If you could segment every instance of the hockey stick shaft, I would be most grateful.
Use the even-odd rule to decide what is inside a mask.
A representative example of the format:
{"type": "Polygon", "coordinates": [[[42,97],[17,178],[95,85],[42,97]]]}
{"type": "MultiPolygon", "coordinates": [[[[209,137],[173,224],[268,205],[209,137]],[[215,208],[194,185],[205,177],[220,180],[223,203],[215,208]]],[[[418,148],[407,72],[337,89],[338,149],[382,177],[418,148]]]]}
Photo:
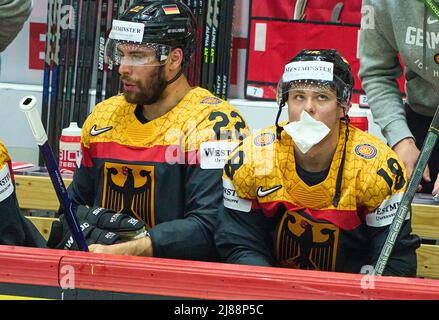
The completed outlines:
{"type": "MultiPolygon", "coordinates": [[[[107,71],[107,75],[105,89],[105,97],[106,99],[114,95],[114,92],[117,90],[113,87],[115,82],[114,78],[116,75],[116,66],[114,65],[110,62],[108,65],[107,71]]],[[[117,19],[118,18],[119,8],[119,1],[117,0],[112,0],[112,1],[111,5],[112,9],[111,11],[110,9],[111,15],[107,23],[107,34],[109,34],[109,30],[111,30],[112,26],[112,21],[117,19]]]]}
{"type": "MultiPolygon", "coordinates": [[[[52,46],[53,12],[54,0],[48,0],[47,23],[46,40],[45,59],[44,74],[43,83],[42,106],[42,120],[44,128],[48,129],[49,106],[49,102],[51,70],[52,46]]],[[[43,165],[43,160],[40,155],[39,160],[39,165],[43,165]]]]}
{"type": "Polygon", "coordinates": [[[78,27],[79,29],[77,33],[77,54],[76,71],[75,92],[73,108],[73,112],[72,121],[79,123],[79,118],[81,106],[81,98],[83,93],[82,90],[83,89],[82,85],[84,81],[83,78],[88,75],[83,75],[86,36],[86,28],[88,15],[89,1],[82,0],[79,7],[80,15],[78,18],[78,27]]]}
{"type": "Polygon", "coordinates": [[[81,251],[88,251],[88,247],[86,243],[78,222],[77,218],[74,212],[72,203],[68,196],[66,188],[49,144],[46,132],[42,124],[38,110],[36,108],[36,98],[32,96],[25,96],[20,103],[20,108],[25,114],[35,139],[43,156],[47,169],[59,201],[62,207],[71,232],[74,240],[77,242],[78,246],[81,251]]]}
{"type": "Polygon", "coordinates": [[[225,9],[227,6],[227,2],[221,2],[219,5],[219,10],[217,32],[216,50],[218,54],[216,56],[215,70],[214,74],[213,85],[213,89],[212,93],[218,97],[220,96],[221,88],[221,76],[224,59],[223,60],[224,55],[224,51],[225,29],[225,25],[226,21],[225,20],[226,16],[225,13],[225,9]]]}
{"type": "Polygon", "coordinates": [[[96,28],[98,5],[99,4],[97,0],[89,0],[88,15],[86,26],[86,36],[84,46],[85,46],[84,51],[83,70],[82,72],[83,76],[81,85],[81,89],[82,95],[81,95],[79,115],[78,125],[82,126],[88,114],[89,107],[90,101],[90,91],[92,76],[91,76],[94,72],[94,64],[93,64],[95,53],[95,45],[97,28],[96,28]],[[90,74],[90,77],[85,75],[90,74]]]}
{"type": "Polygon", "coordinates": [[[428,132],[410,180],[406,190],[404,193],[390,228],[389,233],[384,244],[379,257],[375,266],[375,275],[382,275],[397,239],[400,230],[405,219],[411,208],[411,204],[423,175],[423,173],[431,155],[439,134],[439,107],[438,107],[430,125],[428,132]]]}
{"type": "Polygon", "coordinates": [[[210,55],[211,35],[213,19],[213,0],[207,0],[206,13],[206,21],[204,31],[202,59],[201,80],[201,87],[208,88],[208,84],[210,60],[210,55]]]}
{"type": "Polygon", "coordinates": [[[52,51],[52,43],[53,43],[52,39],[53,21],[53,13],[55,1],[53,0],[48,0],[47,25],[46,38],[45,61],[44,73],[43,88],[42,114],[42,121],[44,126],[47,130],[47,124],[49,109],[49,98],[51,69],[52,51]]]}
{"type": "Polygon", "coordinates": [[[102,101],[102,97],[103,97],[102,93],[105,75],[105,44],[107,25],[108,0],[101,0],[100,15],[100,29],[98,51],[98,67],[96,83],[96,92],[95,105],[102,101]]]}
{"type": "Polygon", "coordinates": [[[220,98],[226,100],[228,96],[229,89],[230,75],[230,62],[232,58],[232,54],[237,55],[237,50],[235,47],[235,51],[233,54],[233,48],[232,44],[233,38],[232,33],[233,35],[233,24],[234,16],[235,0],[232,0],[226,4],[228,4],[227,16],[226,21],[228,21],[226,28],[225,34],[226,36],[225,47],[224,51],[226,52],[225,57],[223,60],[224,62],[222,80],[221,93],[220,98]]]}
{"type": "Polygon", "coordinates": [[[63,79],[59,76],[62,68],[60,65],[61,53],[60,47],[61,43],[61,23],[60,19],[61,17],[60,12],[62,8],[62,0],[55,0],[54,9],[54,20],[55,26],[53,60],[52,80],[51,89],[50,108],[48,128],[48,140],[51,147],[56,154],[58,154],[58,142],[59,137],[57,121],[58,113],[61,111],[58,107],[57,103],[58,95],[61,94],[61,100],[62,98],[62,94],[60,89],[64,87],[62,83],[63,79]]]}
{"type": "Polygon", "coordinates": [[[219,11],[220,1],[215,0],[213,4],[213,12],[211,32],[211,36],[210,40],[211,40],[209,56],[209,69],[207,89],[212,92],[214,92],[214,82],[216,70],[217,56],[218,35],[219,11]]]}
{"type": "Polygon", "coordinates": [[[201,75],[202,59],[203,55],[202,51],[203,45],[203,38],[205,26],[206,6],[207,4],[205,0],[198,0],[197,24],[198,24],[197,36],[196,47],[195,60],[194,67],[195,79],[194,86],[199,86],[201,82],[201,75]]]}
{"type": "Polygon", "coordinates": [[[61,128],[65,128],[68,127],[71,121],[72,112],[73,90],[76,77],[76,67],[77,39],[77,35],[79,12],[79,0],[70,0],[72,7],[70,18],[71,28],[68,34],[69,48],[68,57],[66,58],[66,62],[68,66],[66,70],[66,90],[64,102],[64,106],[62,114],[62,121],[61,128]]]}
{"type": "MultiPolygon", "coordinates": [[[[113,96],[119,94],[120,90],[120,83],[119,66],[117,65],[113,65],[112,71],[111,82],[111,96],[113,96]]],[[[125,4],[123,0],[118,0],[118,3],[115,11],[113,16],[113,20],[117,19],[121,16],[124,11],[124,4],[125,4]]]]}

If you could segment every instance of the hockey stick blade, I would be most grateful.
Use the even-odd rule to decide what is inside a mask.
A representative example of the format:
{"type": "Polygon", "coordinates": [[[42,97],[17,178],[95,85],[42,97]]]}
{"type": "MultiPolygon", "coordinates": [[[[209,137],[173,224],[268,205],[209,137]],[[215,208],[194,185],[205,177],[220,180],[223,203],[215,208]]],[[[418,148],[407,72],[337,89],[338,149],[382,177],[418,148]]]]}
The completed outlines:
{"type": "Polygon", "coordinates": [[[53,185],[59,201],[64,211],[66,219],[74,240],[76,241],[81,251],[89,251],[83,235],[80,229],[78,221],[73,209],[72,203],[68,196],[67,191],[58,167],[56,163],[50,146],[48,142],[48,138],[40,118],[39,112],[36,108],[37,99],[33,96],[25,96],[20,102],[20,108],[25,114],[32,131],[34,137],[38,145],[41,152],[53,185]]]}

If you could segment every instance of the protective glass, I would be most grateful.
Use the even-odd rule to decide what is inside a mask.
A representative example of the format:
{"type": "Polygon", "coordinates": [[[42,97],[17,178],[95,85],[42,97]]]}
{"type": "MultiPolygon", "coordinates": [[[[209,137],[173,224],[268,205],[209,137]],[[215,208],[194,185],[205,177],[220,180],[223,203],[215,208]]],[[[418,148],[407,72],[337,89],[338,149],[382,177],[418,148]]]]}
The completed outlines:
{"type": "MultiPolygon", "coordinates": [[[[277,99],[278,103],[292,101],[287,98],[292,94],[299,91],[308,92],[313,92],[316,97],[316,101],[320,103],[330,100],[335,97],[336,100],[340,105],[345,106],[350,103],[352,88],[337,76],[334,63],[325,61],[294,61],[287,64],[277,87],[277,99]]],[[[299,94],[297,102],[301,99],[299,94]]]]}
{"type": "Polygon", "coordinates": [[[169,56],[171,50],[171,46],[153,43],[142,43],[142,44],[110,39],[106,43],[105,53],[106,59],[106,63],[115,65],[138,66],[160,66],[165,64],[169,56]]]}
{"type": "Polygon", "coordinates": [[[342,106],[347,106],[349,102],[349,99],[343,91],[347,92],[348,90],[347,85],[340,79],[335,76],[333,81],[315,80],[299,80],[289,81],[285,82],[282,78],[278,83],[277,90],[277,100],[279,105],[282,99],[289,104],[300,105],[306,103],[311,99],[315,105],[323,106],[332,104],[336,102],[342,106]]]}

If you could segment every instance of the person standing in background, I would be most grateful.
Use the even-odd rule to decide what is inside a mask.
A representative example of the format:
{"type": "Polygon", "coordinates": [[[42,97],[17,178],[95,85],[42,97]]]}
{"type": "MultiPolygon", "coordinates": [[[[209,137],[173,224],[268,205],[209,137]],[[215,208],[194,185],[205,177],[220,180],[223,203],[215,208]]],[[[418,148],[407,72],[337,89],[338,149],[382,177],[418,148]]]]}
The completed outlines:
{"type": "MultiPolygon", "coordinates": [[[[25,22],[29,17],[31,13],[33,5],[32,0],[0,0],[0,52],[4,51],[22,29],[25,22]]],[[[1,57],[0,59],[0,73],[1,71],[1,57]]]]}
{"type": "MultiPolygon", "coordinates": [[[[439,1],[435,0],[431,5],[424,0],[401,1],[363,0],[363,18],[359,45],[360,67],[359,77],[365,90],[374,120],[380,128],[390,147],[398,154],[405,166],[409,178],[412,173],[433,116],[439,104],[439,14],[439,1]],[[400,61],[405,65],[405,89],[408,102],[404,104],[397,82],[403,71],[400,61]]],[[[436,146],[424,173],[420,191],[436,195],[439,190],[439,150],[436,146]]]]}
{"type": "MultiPolygon", "coordinates": [[[[15,192],[15,187],[14,178],[12,170],[11,160],[5,147],[0,140],[0,245],[17,245],[43,247],[45,246],[45,240],[31,222],[23,216],[20,212],[15,192]]],[[[0,0],[0,52],[4,51],[21,30],[25,22],[30,15],[32,8],[32,0],[0,0]]],[[[0,73],[1,71],[1,59],[0,61],[0,73]]]]}

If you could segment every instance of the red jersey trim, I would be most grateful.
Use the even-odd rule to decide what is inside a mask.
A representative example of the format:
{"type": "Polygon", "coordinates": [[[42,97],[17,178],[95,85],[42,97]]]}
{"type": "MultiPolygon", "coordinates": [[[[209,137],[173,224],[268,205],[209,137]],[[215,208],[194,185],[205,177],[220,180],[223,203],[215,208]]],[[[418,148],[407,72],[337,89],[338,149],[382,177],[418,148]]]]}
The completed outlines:
{"type": "Polygon", "coordinates": [[[92,167],[92,159],[99,158],[105,159],[106,158],[112,159],[116,158],[123,161],[150,162],[176,164],[199,165],[200,163],[199,150],[184,152],[179,152],[180,147],[176,145],[160,146],[154,146],[150,148],[145,148],[121,145],[114,142],[98,142],[94,143],[91,143],[89,149],[83,147],[83,155],[82,164],[87,167],[92,167]]]}
{"type": "Polygon", "coordinates": [[[81,144],[82,157],[81,160],[81,166],[88,167],[90,167],[89,168],[93,166],[93,163],[92,158],[90,154],[90,151],[87,147],[86,149],[82,143],[81,144]]]}
{"type": "Polygon", "coordinates": [[[7,162],[9,169],[10,174],[12,182],[14,183],[15,179],[14,178],[14,173],[12,167],[12,163],[10,160],[8,161],[7,162]]]}
{"type": "Polygon", "coordinates": [[[310,215],[313,219],[320,220],[325,220],[330,222],[335,225],[344,230],[352,230],[358,227],[362,223],[358,215],[356,210],[340,210],[334,209],[318,210],[306,208],[301,207],[289,202],[285,201],[272,201],[274,202],[260,203],[258,204],[259,208],[263,210],[264,214],[268,217],[273,217],[277,211],[278,208],[282,203],[288,211],[293,211],[302,210],[306,213],[310,215]]]}

